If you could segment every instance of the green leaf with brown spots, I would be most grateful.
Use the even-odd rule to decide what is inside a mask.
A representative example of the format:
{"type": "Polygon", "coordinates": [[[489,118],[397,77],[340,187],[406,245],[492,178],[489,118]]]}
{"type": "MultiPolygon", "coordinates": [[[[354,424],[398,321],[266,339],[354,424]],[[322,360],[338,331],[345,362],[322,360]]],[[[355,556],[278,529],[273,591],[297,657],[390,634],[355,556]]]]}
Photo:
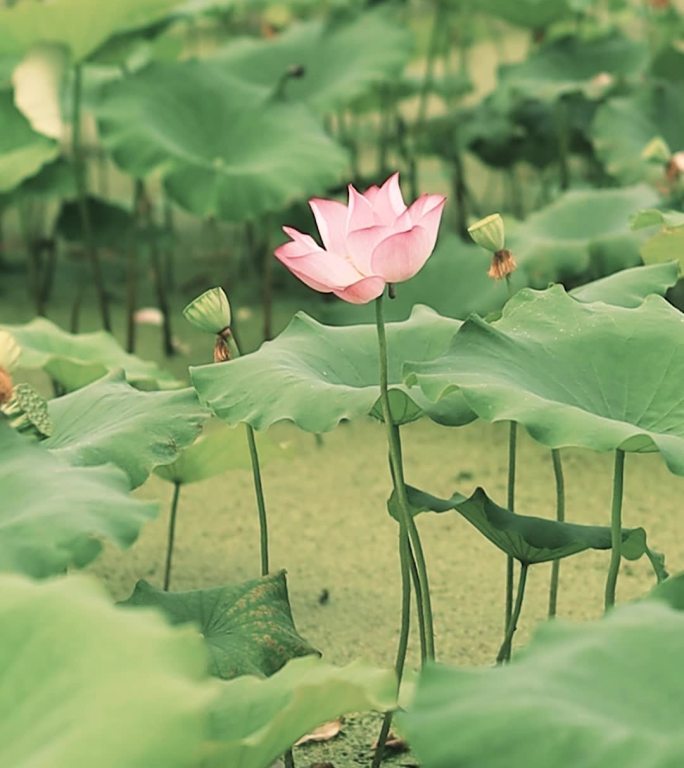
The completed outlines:
{"type": "Polygon", "coordinates": [[[193,623],[197,625],[207,645],[210,658],[210,673],[227,680],[245,674],[268,676],[276,672],[290,659],[319,653],[297,633],[290,607],[284,570],[268,576],[233,585],[183,592],[163,592],[143,580],[137,583],[133,593],[123,605],[155,607],[162,611],[172,624],[193,623]]]}

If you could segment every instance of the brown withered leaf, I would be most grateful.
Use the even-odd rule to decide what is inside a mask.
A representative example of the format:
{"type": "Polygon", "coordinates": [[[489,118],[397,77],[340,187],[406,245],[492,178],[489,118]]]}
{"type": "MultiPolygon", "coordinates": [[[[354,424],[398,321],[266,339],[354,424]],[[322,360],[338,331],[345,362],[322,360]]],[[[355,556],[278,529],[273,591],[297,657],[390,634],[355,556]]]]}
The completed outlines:
{"type": "Polygon", "coordinates": [[[342,719],[340,718],[326,723],[318,727],[311,732],[303,736],[295,742],[295,746],[301,746],[308,743],[321,742],[329,741],[336,737],[340,732],[342,727],[342,719]]]}

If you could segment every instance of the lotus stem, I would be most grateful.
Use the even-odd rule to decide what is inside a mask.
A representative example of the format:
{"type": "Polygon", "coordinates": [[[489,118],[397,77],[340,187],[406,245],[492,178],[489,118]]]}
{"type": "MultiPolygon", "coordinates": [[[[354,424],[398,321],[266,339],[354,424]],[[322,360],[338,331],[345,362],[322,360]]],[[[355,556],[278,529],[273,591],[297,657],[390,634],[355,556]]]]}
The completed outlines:
{"type": "MultiPolygon", "coordinates": [[[[551,452],[555,481],[556,493],[556,520],[563,523],[565,519],[565,494],[564,477],[562,463],[561,454],[559,449],[552,449],[551,452]]],[[[559,583],[560,565],[560,560],[557,559],[552,562],[552,567],[549,592],[549,597],[548,618],[551,619],[556,616],[557,608],[557,599],[559,583]]]]}
{"type": "Polygon", "coordinates": [[[100,261],[94,239],[90,214],[88,209],[85,170],[81,140],[82,68],[80,64],[75,64],[73,72],[72,114],[72,161],[78,199],[78,206],[85,249],[92,268],[94,284],[98,297],[102,319],[103,327],[106,331],[111,332],[111,322],[107,295],[105,290],[100,261]]]}
{"type": "Polygon", "coordinates": [[[164,591],[168,591],[170,584],[173,550],[174,544],[177,512],[181,488],[181,483],[177,481],[174,484],[174,488],[171,505],[169,522],[167,547],[163,585],[164,591]]]}
{"type": "Polygon", "coordinates": [[[496,663],[500,664],[509,662],[511,657],[512,640],[515,633],[520,616],[523,603],[529,563],[521,563],[520,568],[520,574],[518,584],[516,600],[511,619],[508,625],[504,639],[496,659],[496,663]]]}
{"type": "Polygon", "coordinates": [[[615,602],[616,588],[621,560],[622,548],[622,507],[624,483],[624,466],[625,452],[617,448],[615,455],[611,512],[611,555],[605,591],[605,612],[614,606],[615,602]]]}
{"type": "MultiPolygon", "coordinates": [[[[260,535],[260,553],[261,575],[266,576],[269,572],[268,519],[258,451],[253,427],[249,423],[244,423],[249,450],[257,508],[258,512],[260,535]]],[[[226,339],[232,359],[240,357],[241,353],[235,337],[230,333],[226,339]]]]}
{"type": "MultiPolygon", "coordinates": [[[[400,527],[399,541],[402,593],[401,628],[395,664],[395,670],[397,678],[398,693],[400,688],[404,669],[409,637],[410,623],[411,584],[409,574],[409,562],[411,558],[409,542],[406,532],[400,527]]],[[[372,768],[379,768],[383,758],[385,746],[390,729],[393,716],[393,711],[385,713],[372,762],[372,768]]]]}
{"type": "MultiPolygon", "coordinates": [[[[507,508],[514,513],[515,503],[516,467],[517,455],[517,422],[511,421],[509,427],[508,460],[507,503],[507,508]]],[[[506,629],[510,626],[513,610],[514,572],[514,564],[512,555],[507,555],[506,582],[505,615],[505,627],[506,629]]]]}

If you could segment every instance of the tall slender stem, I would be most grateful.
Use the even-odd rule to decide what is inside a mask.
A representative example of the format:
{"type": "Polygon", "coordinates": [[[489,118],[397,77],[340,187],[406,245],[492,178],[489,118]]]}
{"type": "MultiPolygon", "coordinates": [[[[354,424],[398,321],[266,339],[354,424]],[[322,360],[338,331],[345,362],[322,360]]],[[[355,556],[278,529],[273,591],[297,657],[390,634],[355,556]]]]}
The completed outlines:
{"type": "Polygon", "coordinates": [[[101,312],[103,327],[106,331],[111,331],[111,323],[107,295],[105,290],[100,261],[95,244],[90,213],[88,208],[85,170],[81,141],[82,66],[76,63],[73,74],[72,113],[72,145],[73,167],[78,199],[78,206],[85,248],[92,268],[93,277],[101,312]]]}
{"type": "MultiPolygon", "coordinates": [[[[245,427],[250,457],[260,529],[260,551],[261,575],[266,576],[269,572],[268,520],[259,459],[254,430],[251,425],[246,423],[245,427]]],[[[237,358],[241,355],[239,347],[233,335],[226,337],[232,359],[237,358]]]]}
{"type": "MultiPolygon", "coordinates": [[[[423,600],[420,578],[415,558],[409,545],[409,563],[412,583],[415,592],[417,605],[421,605],[423,600]]],[[[423,613],[418,611],[419,625],[419,633],[421,657],[421,664],[424,664],[427,658],[427,636],[425,623],[423,613]]]]}
{"type": "MultiPolygon", "coordinates": [[[[565,519],[565,491],[564,478],[561,455],[559,449],[552,449],[551,452],[555,481],[556,491],[556,520],[563,523],[565,519]]],[[[549,594],[549,599],[548,616],[550,619],[556,617],[557,607],[557,599],[559,583],[560,565],[560,560],[553,560],[552,567],[549,594]]]]}
{"type": "Polygon", "coordinates": [[[168,591],[170,583],[173,549],[174,545],[177,511],[181,487],[181,483],[175,481],[172,499],[169,522],[167,546],[163,586],[164,591],[168,591]]]}
{"type": "Polygon", "coordinates": [[[511,619],[507,627],[506,634],[496,659],[497,664],[499,664],[510,661],[512,645],[512,640],[516,630],[520,615],[524,598],[528,567],[528,563],[521,563],[516,600],[511,619]]]}
{"type": "Polygon", "coordinates": [[[616,588],[622,552],[622,506],[624,482],[624,464],[625,452],[617,448],[615,455],[613,482],[613,490],[611,510],[611,555],[605,591],[605,610],[608,611],[615,603],[616,588]]]}
{"type": "Polygon", "coordinates": [[[376,299],[376,324],[379,349],[381,407],[386,428],[392,471],[392,477],[399,508],[400,526],[404,526],[407,531],[416,560],[421,588],[422,605],[418,605],[418,610],[422,613],[425,623],[427,659],[434,659],[434,634],[429,596],[429,585],[425,560],[417,529],[413,521],[405,483],[398,430],[392,420],[388,388],[388,353],[383,311],[383,299],[382,295],[376,299]]]}
{"type": "MultiPolygon", "coordinates": [[[[401,684],[407,651],[410,626],[410,591],[411,587],[409,575],[410,546],[406,530],[400,525],[399,542],[402,594],[401,627],[395,663],[395,670],[399,688],[401,684]]],[[[372,768],[379,768],[383,755],[392,720],[393,712],[385,713],[372,763],[372,768]]]]}
{"type": "MultiPolygon", "coordinates": [[[[517,458],[517,423],[512,421],[509,426],[508,461],[507,500],[507,508],[514,513],[515,501],[516,464],[517,458]]],[[[513,609],[514,575],[514,564],[512,556],[507,555],[506,582],[505,615],[505,627],[507,631],[511,621],[513,609]]]]}

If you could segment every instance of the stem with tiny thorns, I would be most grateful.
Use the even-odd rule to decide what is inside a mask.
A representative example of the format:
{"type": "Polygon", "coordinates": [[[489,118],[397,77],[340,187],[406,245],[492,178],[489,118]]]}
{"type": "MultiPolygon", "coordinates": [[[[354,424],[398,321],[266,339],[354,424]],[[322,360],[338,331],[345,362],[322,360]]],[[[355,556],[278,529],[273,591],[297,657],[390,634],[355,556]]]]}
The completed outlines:
{"type": "MultiPolygon", "coordinates": [[[[556,520],[563,523],[565,519],[565,501],[564,478],[560,449],[552,449],[551,454],[553,465],[556,489],[556,520]]],[[[559,584],[560,564],[560,560],[557,559],[552,562],[552,568],[549,593],[549,601],[548,616],[550,619],[556,617],[557,607],[557,599],[559,584]]]]}

